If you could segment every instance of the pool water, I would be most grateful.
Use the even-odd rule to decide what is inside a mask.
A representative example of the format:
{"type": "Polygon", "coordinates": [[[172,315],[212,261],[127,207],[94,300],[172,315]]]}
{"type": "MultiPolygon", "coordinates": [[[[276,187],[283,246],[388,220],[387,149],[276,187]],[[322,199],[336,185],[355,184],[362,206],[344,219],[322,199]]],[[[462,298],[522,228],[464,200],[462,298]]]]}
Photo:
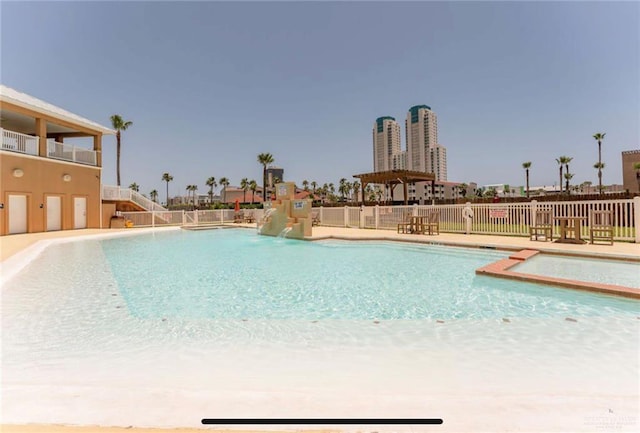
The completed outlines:
{"type": "Polygon", "coordinates": [[[137,317],[236,319],[298,319],[309,320],[332,319],[363,320],[478,318],[515,316],[526,317],[555,316],[559,314],[600,315],[613,311],[631,311],[634,303],[628,300],[476,276],[474,270],[508,255],[502,252],[437,246],[376,242],[308,242],[260,236],[249,230],[212,230],[198,232],[184,231],[101,241],[103,251],[129,312],[137,317]]]}
{"type": "Polygon", "coordinates": [[[637,431],[640,329],[637,301],[476,276],[473,270],[505,256],[501,252],[381,242],[306,242],[258,236],[254,231],[225,229],[202,232],[174,231],[105,240],[71,242],[49,247],[24,270],[2,286],[2,422],[157,427],[200,427],[201,418],[228,417],[354,418],[385,417],[444,418],[440,431],[559,431],[593,431],[587,424],[611,407],[618,422],[634,419],[620,431],[637,431]],[[504,407],[516,408],[504,415],[504,407]]]}
{"type": "Polygon", "coordinates": [[[537,255],[510,269],[510,271],[570,279],[597,283],[610,284],[633,288],[640,288],[640,263],[609,260],[600,260],[584,258],[543,255],[537,255]]]}

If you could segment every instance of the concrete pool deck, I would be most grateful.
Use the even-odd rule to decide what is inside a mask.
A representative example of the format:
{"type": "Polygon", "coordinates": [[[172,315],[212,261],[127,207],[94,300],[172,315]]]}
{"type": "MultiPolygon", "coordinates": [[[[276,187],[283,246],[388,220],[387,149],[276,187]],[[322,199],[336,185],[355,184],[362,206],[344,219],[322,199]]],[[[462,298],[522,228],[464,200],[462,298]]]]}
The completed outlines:
{"type": "MultiPolygon", "coordinates": [[[[530,241],[527,237],[516,237],[485,235],[468,235],[444,233],[436,236],[404,234],[398,234],[392,230],[369,230],[329,227],[314,227],[313,240],[329,239],[360,240],[383,240],[427,243],[514,251],[529,250],[536,250],[547,253],[602,258],[617,259],[640,262],[640,244],[617,242],[612,245],[577,245],[530,241]]],[[[116,230],[112,229],[98,230],[93,229],[18,235],[0,237],[0,258],[3,262],[35,246],[40,241],[48,241],[60,239],[70,239],[87,236],[133,234],[155,230],[142,228],[116,230]]],[[[104,433],[123,433],[127,431],[142,433],[162,432],[185,433],[192,433],[204,430],[215,430],[211,427],[193,428],[143,428],[80,426],[34,425],[0,425],[0,431],[11,433],[75,433],[99,432],[104,433]]],[[[278,431],[300,431],[302,426],[291,426],[291,429],[267,430],[272,433],[278,431]]],[[[246,429],[230,430],[214,429],[219,432],[231,431],[235,433],[258,431],[246,429]]],[[[319,432],[340,431],[339,429],[331,430],[308,429],[304,432],[319,432]]],[[[362,431],[376,430],[364,427],[362,431]]],[[[245,227],[256,227],[253,225],[241,225],[245,227]]],[[[175,227],[160,230],[179,229],[175,227]]],[[[236,227],[240,225],[229,225],[236,227]]]]}

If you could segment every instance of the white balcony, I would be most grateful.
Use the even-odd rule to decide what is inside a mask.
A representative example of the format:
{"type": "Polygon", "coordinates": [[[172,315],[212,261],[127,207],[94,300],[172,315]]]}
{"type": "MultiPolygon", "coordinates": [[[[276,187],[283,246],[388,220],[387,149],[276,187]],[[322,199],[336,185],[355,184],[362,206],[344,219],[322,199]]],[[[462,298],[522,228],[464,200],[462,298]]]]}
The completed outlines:
{"type": "Polygon", "coordinates": [[[2,135],[1,149],[4,150],[26,154],[38,156],[38,145],[39,137],[23,134],[0,128],[2,135]]]}
{"type": "Polygon", "coordinates": [[[97,159],[95,151],[63,143],[56,142],[52,140],[47,140],[47,156],[50,158],[57,159],[90,165],[97,165],[97,159]]]}
{"type": "MultiPolygon", "coordinates": [[[[47,157],[50,158],[68,161],[83,164],[97,166],[97,153],[92,150],[63,143],[56,142],[50,139],[47,142],[47,157]]],[[[20,133],[0,128],[2,140],[0,150],[4,150],[8,151],[37,156],[39,155],[39,137],[20,133]]]]}

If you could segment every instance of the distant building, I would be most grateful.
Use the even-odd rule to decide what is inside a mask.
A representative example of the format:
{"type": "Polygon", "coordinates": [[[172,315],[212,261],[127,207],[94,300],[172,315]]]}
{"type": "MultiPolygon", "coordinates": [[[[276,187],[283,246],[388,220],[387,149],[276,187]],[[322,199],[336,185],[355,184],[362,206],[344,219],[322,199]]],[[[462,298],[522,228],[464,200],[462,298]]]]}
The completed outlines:
{"type": "Polygon", "coordinates": [[[406,170],[407,168],[407,152],[405,151],[401,151],[401,152],[393,155],[393,161],[392,168],[390,169],[397,170],[406,170]]]}
{"type": "Polygon", "coordinates": [[[284,168],[269,166],[266,171],[267,177],[267,184],[269,189],[272,189],[276,183],[283,182],[284,180],[284,168]]]}
{"type": "Polygon", "coordinates": [[[436,178],[436,181],[447,181],[447,167],[446,148],[439,144],[430,150],[430,172],[435,174],[436,178]]]}
{"type": "Polygon", "coordinates": [[[640,172],[634,169],[633,165],[640,162],[640,148],[635,150],[625,151],[622,152],[622,165],[623,185],[623,189],[632,192],[640,192],[640,172]]]}
{"type": "Polygon", "coordinates": [[[374,172],[386,171],[394,169],[394,163],[401,163],[395,159],[397,155],[401,153],[401,149],[400,126],[393,117],[388,116],[384,116],[376,119],[373,126],[373,162],[374,172]]]}
{"type": "Polygon", "coordinates": [[[424,172],[431,172],[432,166],[431,158],[432,154],[431,150],[437,146],[438,142],[438,135],[437,116],[428,105],[416,105],[409,109],[405,123],[407,150],[407,169],[410,170],[424,172]]]}
{"type": "Polygon", "coordinates": [[[229,186],[220,190],[220,201],[229,204],[235,203],[236,199],[241,203],[263,203],[262,192],[262,187],[257,188],[254,195],[253,190],[247,189],[246,191],[239,187],[233,186],[229,186]]]}

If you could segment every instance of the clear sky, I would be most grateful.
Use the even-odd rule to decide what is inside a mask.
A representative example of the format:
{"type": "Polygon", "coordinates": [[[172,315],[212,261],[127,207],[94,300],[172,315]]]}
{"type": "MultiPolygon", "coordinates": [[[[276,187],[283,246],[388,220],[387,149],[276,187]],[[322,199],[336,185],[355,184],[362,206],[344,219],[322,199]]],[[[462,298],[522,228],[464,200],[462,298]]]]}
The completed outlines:
{"type": "MultiPolygon", "coordinates": [[[[163,171],[174,175],[169,194],[184,194],[187,184],[196,184],[203,194],[207,177],[226,177],[236,186],[244,176],[261,184],[262,170],[256,155],[268,151],[285,171],[285,180],[337,183],[342,176],[353,182],[353,174],[373,171],[372,127],[376,117],[389,115],[401,122],[403,149],[407,146],[403,123],[410,106],[428,104],[438,115],[440,143],[448,148],[448,180],[462,182],[524,184],[523,162],[531,160],[531,186],[552,185],[558,181],[557,156],[572,156],[573,183],[596,182],[597,144],[591,135],[605,131],[603,183],[622,183],[620,152],[640,147],[640,4],[636,2],[206,2],[1,2],[1,83],[108,126],[110,114],[118,113],[134,125],[123,133],[122,185],[138,182],[144,194],[155,188],[164,200],[163,171]]],[[[115,185],[115,137],[104,139],[103,183],[115,185]]]]}

